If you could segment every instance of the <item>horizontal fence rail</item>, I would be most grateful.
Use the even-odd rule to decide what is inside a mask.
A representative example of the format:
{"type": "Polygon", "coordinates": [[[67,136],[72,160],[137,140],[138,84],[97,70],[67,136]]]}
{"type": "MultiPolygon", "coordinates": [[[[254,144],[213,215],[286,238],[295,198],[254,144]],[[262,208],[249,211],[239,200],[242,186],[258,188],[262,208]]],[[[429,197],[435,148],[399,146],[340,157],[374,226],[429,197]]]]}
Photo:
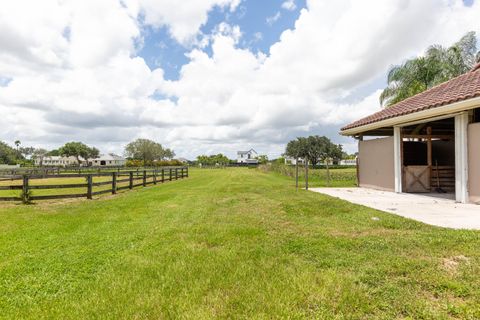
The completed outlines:
{"type": "Polygon", "coordinates": [[[40,175],[45,176],[50,175],[69,174],[67,173],[76,174],[99,173],[105,172],[110,173],[115,171],[118,172],[128,172],[132,171],[139,172],[146,170],[165,169],[182,167],[184,166],[160,166],[138,167],[116,166],[89,166],[53,167],[43,166],[41,167],[26,167],[4,168],[0,168],[0,181],[5,180],[3,176],[32,175],[40,175]]]}
{"type": "Polygon", "coordinates": [[[33,172],[21,175],[11,173],[7,175],[1,176],[0,183],[7,181],[15,181],[22,182],[14,185],[0,185],[0,190],[9,191],[16,190],[20,192],[20,196],[0,196],[0,201],[20,201],[27,203],[36,200],[50,200],[55,199],[78,198],[84,197],[91,200],[93,196],[110,193],[115,194],[121,190],[130,190],[137,187],[143,187],[180,179],[188,178],[189,174],[188,167],[165,167],[161,168],[146,168],[114,170],[109,172],[85,173],[65,173],[47,174],[44,172],[41,174],[33,172]],[[38,195],[34,194],[39,190],[62,190],[69,189],[74,191],[70,194],[38,195]],[[67,183],[49,184],[56,179],[63,179],[65,178],[81,178],[86,182],[80,183],[67,183]],[[33,184],[37,180],[43,182],[47,181],[47,184],[33,184]],[[94,178],[106,179],[106,181],[94,181],[94,178]],[[101,187],[103,190],[94,189],[101,187]]]}

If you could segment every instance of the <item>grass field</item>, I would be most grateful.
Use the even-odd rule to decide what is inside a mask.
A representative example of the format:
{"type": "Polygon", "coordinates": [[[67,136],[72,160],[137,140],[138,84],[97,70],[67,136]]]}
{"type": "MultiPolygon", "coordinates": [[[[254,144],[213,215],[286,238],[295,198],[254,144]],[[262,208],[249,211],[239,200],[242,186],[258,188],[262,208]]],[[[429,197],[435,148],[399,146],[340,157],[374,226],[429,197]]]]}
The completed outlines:
{"type": "Polygon", "coordinates": [[[77,319],[249,318],[392,319],[431,319],[480,318],[480,232],[450,230],[433,227],[317,194],[304,191],[295,192],[293,179],[274,173],[265,173],[255,169],[234,168],[221,170],[191,170],[191,178],[162,185],[140,189],[91,201],[77,200],[56,204],[44,202],[34,205],[0,204],[0,318],[41,319],[50,318],[77,319]]]}

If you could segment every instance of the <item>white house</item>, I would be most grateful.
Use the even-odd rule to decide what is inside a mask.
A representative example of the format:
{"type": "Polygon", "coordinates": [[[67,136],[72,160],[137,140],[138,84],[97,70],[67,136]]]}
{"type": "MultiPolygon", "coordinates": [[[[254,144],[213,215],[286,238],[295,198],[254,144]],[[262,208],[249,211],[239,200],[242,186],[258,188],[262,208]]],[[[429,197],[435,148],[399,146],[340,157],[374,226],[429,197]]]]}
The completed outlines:
{"type": "Polygon", "coordinates": [[[339,165],[344,166],[353,166],[357,165],[357,160],[355,159],[344,159],[339,162],[339,165]]]}
{"type": "Polygon", "coordinates": [[[108,154],[103,154],[101,155],[97,158],[93,159],[89,159],[89,162],[88,160],[90,166],[122,166],[126,165],[126,159],[122,157],[112,153],[108,154]]]}
{"type": "MultiPolygon", "coordinates": [[[[44,157],[37,157],[35,160],[35,165],[38,166],[52,166],[59,167],[78,166],[78,161],[76,157],[72,156],[68,157],[64,156],[46,156],[44,157]]],[[[86,161],[82,158],[80,156],[80,163],[82,166],[86,164],[86,161]]]]}
{"type": "MultiPolygon", "coordinates": [[[[296,165],[297,163],[297,159],[292,157],[285,157],[285,164],[288,165],[296,165]]],[[[304,165],[305,163],[303,159],[302,158],[298,158],[298,164],[300,165],[304,165]]]]}
{"type": "Polygon", "coordinates": [[[253,149],[251,149],[247,151],[237,151],[237,163],[254,164],[258,164],[258,153],[253,149]]]}

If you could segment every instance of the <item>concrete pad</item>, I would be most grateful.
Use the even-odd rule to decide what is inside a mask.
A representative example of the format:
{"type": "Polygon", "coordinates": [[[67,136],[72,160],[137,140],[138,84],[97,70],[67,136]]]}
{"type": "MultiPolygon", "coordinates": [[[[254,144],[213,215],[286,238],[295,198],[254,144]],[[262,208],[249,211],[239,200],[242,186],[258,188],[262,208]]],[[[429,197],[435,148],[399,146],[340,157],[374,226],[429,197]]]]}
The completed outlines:
{"type": "Polygon", "coordinates": [[[311,188],[309,190],[345,200],[357,204],[369,207],[426,223],[431,225],[459,229],[471,229],[480,230],[480,205],[472,204],[461,204],[457,203],[452,199],[453,195],[447,194],[430,194],[426,195],[418,194],[401,194],[364,188],[311,188]]]}

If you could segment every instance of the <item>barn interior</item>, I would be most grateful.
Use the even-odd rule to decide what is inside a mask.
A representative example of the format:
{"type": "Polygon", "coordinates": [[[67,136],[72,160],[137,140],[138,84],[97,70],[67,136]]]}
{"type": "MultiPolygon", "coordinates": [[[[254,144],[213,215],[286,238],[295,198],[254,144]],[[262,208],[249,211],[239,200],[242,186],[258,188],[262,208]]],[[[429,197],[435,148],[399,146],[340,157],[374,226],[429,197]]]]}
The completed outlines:
{"type": "Polygon", "coordinates": [[[455,193],[455,127],[453,117],[435,121],[407,126],[402,128],[402,157],[403,173],[402,180],[403,192],[418,193],[455,193]]]}

